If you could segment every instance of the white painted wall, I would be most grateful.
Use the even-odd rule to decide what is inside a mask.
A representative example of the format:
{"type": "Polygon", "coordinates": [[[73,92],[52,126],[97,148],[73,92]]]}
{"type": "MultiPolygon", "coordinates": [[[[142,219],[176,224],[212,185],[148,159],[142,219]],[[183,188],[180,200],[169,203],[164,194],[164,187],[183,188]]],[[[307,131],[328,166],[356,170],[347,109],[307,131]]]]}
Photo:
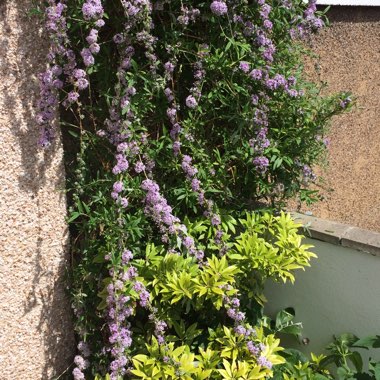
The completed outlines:
{"type": "MultiPolygon", "coordinates": [[[[376,257],[369,254],[316,240],[308,240],[307,242],[314,245],[313,251],[318,255],[318,259],[313,260],[311,267],[304,272],[300,270],[296,275],[296,281],[294,285],[289,284],[283,285],[271,283],[267,284],[265,294],[269,301],[265,309],[266,313],[273,316],[276,312],[287,307],[294,307],[296,314],[296,320],[303,322],[304,330],[304,337],[310,338],[310,344],[306,346],[293,342],[295,347],[305,352],[320,352],[326,345],[332,341],[333,334],[351,332],[361,337],[369,335],[380,334],[380,257],[376,257]]],[[[372,357],[380,359],[380,348],[370,353],[372,357]]]]}

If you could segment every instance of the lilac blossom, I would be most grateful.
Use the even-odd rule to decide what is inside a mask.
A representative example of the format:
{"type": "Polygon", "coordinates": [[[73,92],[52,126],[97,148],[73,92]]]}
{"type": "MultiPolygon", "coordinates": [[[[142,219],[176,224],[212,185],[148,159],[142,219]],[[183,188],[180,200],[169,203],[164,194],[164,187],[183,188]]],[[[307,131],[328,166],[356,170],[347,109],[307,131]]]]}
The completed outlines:
{"type": "Polygon", "coordinates": [[[98,20],[103,17],[104,13],[104,8],[103,10],[102,4],[100,0],[86,0],[82,7],[82,12],[85,19],[86,20],[98,20]]]}
{"type": "Polygon", "coordinates": [[[249,144],[253,149],[255,154],[262,154],[266,148],[270,147],[270,140],[267,138],[268,128],[264,127],[260,129],[259,130],[254,139],[249,140],[249,144]]]}
{"type": "MultiPolygon", "coordinates": [[[[111,346],[111,350],[110,351],[113,358],[112,362],[110,364],[111,378],[115,379],[120,375],[124,375],[126,371],[126,365],[128,364],[128,360],[124,354],[125,350],[132,345],[132,333],[129,327],[129,323],[125,320],[134,312],[130,304],[130,298],[118,292],[123,289],[124,277],[125,271],[111,268],[110,273],[114,281],[107,286],[107,291],[108,295],[106,299],[107,303],[108,326],[109,332],[109,342],[111,346]]],[[[129,267],[128,270],[129,270],[134,267],[129,267]]],[[[131,276],[130,279],[135,278],[131,276]]]]}
{"type": "Polygon", "coordinates": [[[117,154],[115,155],[117,162],[117,163],[112,170],[113,174],[119,174],[126,171],[128,169],[129,165],[129,163],[125,156],[122,154],[117,154]]]}
{"type": "Polygon", "coordinates": [[[160,193],[160,189],[157,183],[150,179],[146,179],[141,183],[141,188],[146,191],[145,204],[146,202],[145,213],[152,218],[160,229],[161,232],[165,232],[176,223],[180,220],[172,214],[172,208],[168,205],[166,200],[160,193]]]}
{"type": "Polygon", "coordinates": [[[256,125],[261,126],[268,126],[268,116],[266,112],[262,109],[257,108],[254,113],[254,117],[253,120],[256,125]]]}
{"type": "Polygon", "coordinates": [[[244,73],[248,73],[250,69],[250,66],[248,62],[242,61],[241,61],[239,65],[240,71],[241,69],[244,73]]]}
{"type": "Polygon", "coordinates": [[[91,352],[87,343],[82,341],[80,341],[77,346],[77,347],[79,351],[82,355],[82,356],[86,358],[90,356],[91,354],[91,352]]]}
{"type": "Polygon", "coordinates": [[[251,96],[251,103],[254,105],[258,105],[259,101],[259,99],[258,95],[254,94],[252,95],[251,96]]]}
{"type": "Polygon", "coordinates": [[[273,24],[270,20],[266,19],[263,23],[264,28],[268,30],[272,30],[273,26],[273,24]]]}
{"type": "Polygon", "coordinates": [[[297,90],[295,89],[289,89],[286,91],[289,96],[292,97],[297,97],[299,94],[297,90]]]}
{"type": "Polygon", "coordinates": [[[196,19],[200,14],[200,10],[196,8],[189,8],[185,6],[181,6],[181,13],[179,17],[178,15],[177,21],[182,25],[187,26],[190,22],[194,22],[196,19]]]}
{"type": "Polygon", "coordinates": [[[186,99],[186,106],[192,109],[196,108],[198,104],[195,98],[193,97],[195,96],[189,95],[186,99]]]}
{"type": "Polygon", "coordinates": [[[273,365],[265,356],[261,356],[257,359],[257,363],[261,366],[266,368],[271,369],[273,365]]]}
{"type": "MultiPolygon", "coordinates": [[[[59,98],[57,93],[57,89],[61,88],[63,83],[59,78],[63,71],[62,67],[57,64],[59,60],[64,59],[67,54],[67,46],[69,43],[67,33],[67,25],[65,15],[67,7],[62,1],[49,0],[45,12],[46,17],[45,28],[50,36],[50,44],[49,51],[47,55],[48,69],[39,75],[40,87],[40,95],[38,103],[39,110],[36,119],[41,129],[39,141],[39,146],[46,147],[50,145],[54,137],[54,126],[55,112],[59,102],[59,98]]],[[[75,55],[71,62],[72,67],[76,66],[75,55]]]]}
{"type": "Polygon", "coordinates": [[[84,70],[80,69],[75,69],[73,72],[73,77],[78,80],[86,77],[86,72],[84,70]]]}
{"type": "Polygon", "coordinates": [[[265,4],[265,2],[260,8],[260,12],[259,12],[262,19],[268,19],[269,15],[269,14],[271,11],[271,6],[269,4],[265,4]]]}
{"type": "Polygon", "coordinates": [[[259,80],[262,79],[263,75],[263,74],[262,70],[258,69],[253,69],[249,74],[251,78],[255,80],[259,80]]]}
{"type": "Polygon", "coordinates": [[[87,37],[86,38],[87,43],[90,45],[97,42],[98,38],[98,30],[96,29],[91,29],[87,37]]]}
{"type": "Polygon", "coordinates": [[[246,334],[246,330],[244,326],[240,325],[236,326],[234,329],[235,333],[237,333],[239,335],[244,335],[246,334]]]}
{"type": "Polygon", "coordinates": [[[269,166],[269,161],[267,157],[263,156],[257,156],[259,157],[255,157],[252,161],[255,167],[255,168],[259,173],[264,174],[267,170],[269,166]]]}
{"type": "Polygon", "coordinates": [[[173,73],[175,68],[175,64],[171,62],[170,63],[169,61],[164,64],[164,67],[167,73],[173,73]]]}
{"type": "Polygon", "coordinates": [[[77,367],[81,370],[83,370],[87,368],[88,363],[86,363],[86,361],[82,356],[78,355],[76,355],[74,359],[74,362],[77,367]]]}
{"type": "Polygon", "coordinates": [[[88,80],[84,78],[80,78],[76,83],[76,87],[77,86],[79,90],[83,90],[87,88],[89,85],[89,84],[88,80]]]}
{"type": "Polygon", "coordinates": [[[215,214],[211,217],[211,224],[214,226],[219,226],[221,224],[221,220],[219,215],[215,214]]]}
{"type": "Polygon", "coordinates": [[[84,380],[85,378],[84,374],[80,369],[76,367],[72,372],[73,376],[73,379],[76,380],[84,380]]]}
{"type": "Polygon", "coordinates": [[[306,164],[302,166],[302,170],[303,180],[306,185],[309,181],[314,181],[318,178],[317,177],[314,173],[309,165],[306,164]]]}
{"type": "Polygon", "coordinates": [[[70,91],[72,92],[69,92],[67,96],[67,100],[69,103],[73,103],[77,101],[79,98],[79,93],[75,91],[70,91]]]}
{"type": "Polygon", "coordinates": [[[81,52],[81,55],[84,63],[86,67],[88,67],[94,65],[95,61],[94,57],[89,48],[83,48],[81,52]]]}
{"type": "Polygon", "coordinates": [[[247,347],[249,351],[252,355],[256,357],[257,356],[258,356],[260,352],[260,348],[251,341],[248,341],[247,343],[247,347]]]}
{"type": "Polygon", "coordinates": [[[180,151],[181,143],[180,141],[175,141],[173,144],[173,151],[175,155],[178,155],[180,151]]]}
{"type": "Polygon", "coordinates": [[[139,161],[134,165],[134,169],[136,173],[140,173],[144,171],[146,168],[146,167],[142,161],[139,161]]]}
{"type": "Polygon", "coordinates": [[[98,43],[94,43],[89,46],[89,48],[90,52],[95,55],[99,53],[100,49],[100,45],[98,43]]]}
{"type": "Polygon", "coordinates": [[[129,202],[127,198],[123,197],[120,198],[120,203],[122,207],[123,208],[127,208],[129,204],[129,202]]]}
{"type": "Polygon", "coordinates": [[[227,13],[228,12],[228,8],[225,2],[223,1],[216,0],[211,3],[210,8],[212,13],[218,16],[221,16],[227,13]]]}
{"type": "Polygon", "coordinates": [[[113,184],[113,191],[117,193],[119,193],[123,191],[124,187],[123,183],[120,181],[118,181],[113,184]]]}

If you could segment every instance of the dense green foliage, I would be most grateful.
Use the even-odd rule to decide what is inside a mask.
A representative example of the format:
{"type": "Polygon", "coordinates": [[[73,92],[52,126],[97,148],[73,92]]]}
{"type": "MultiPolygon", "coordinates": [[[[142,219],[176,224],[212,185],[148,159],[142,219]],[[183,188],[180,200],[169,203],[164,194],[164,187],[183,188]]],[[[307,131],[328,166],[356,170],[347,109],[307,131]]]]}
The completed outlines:
{"type": "Polygon", "coordinates": [[[276,333],[298,331],[298,326],[290,320],[274,331],[262,314],[264,281],[269,278],[278,281],[294,281],[294,271],[308,266],[313,255],[302,241],[298,225],[286,214],[279,211],[285,200],[298,194],[303,201],[311,202],[316,195],[306,187],[316,179],[311,167],[322,159],[326,151],[326,128],[331,117],[349,108],[351,100],[346,93],[322,97],[319,87],[305,79],[302,62],[306,53],[305,40],[324,23],[314,1],[284,0],[220,1],[77,0],[59,1],[49,0],[45,14],[51,45],[46,72],[40,75],[41,91],[39,122],[42,128],[41,144],[48,147],[53,137],[52,108],[61,103],[67,153],[73,262],[72,294],[79,344],[73,374],[75,380],[87,379],[260,379],[272,377],[322,379],[327,370],[318,367],[318,357],[311,363],[293,362],[280,345],[276,333]],[[310,377],[298,377],[297,372],[310,373],[310,377]]]}

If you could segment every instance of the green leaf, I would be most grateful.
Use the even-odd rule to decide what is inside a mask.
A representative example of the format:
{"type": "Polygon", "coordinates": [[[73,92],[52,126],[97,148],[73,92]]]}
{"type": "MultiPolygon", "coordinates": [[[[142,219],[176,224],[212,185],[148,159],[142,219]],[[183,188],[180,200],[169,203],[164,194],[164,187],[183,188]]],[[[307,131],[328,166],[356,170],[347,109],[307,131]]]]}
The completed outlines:
{"type": "Polygon", "coordinates": [[[349,357],[349,358],[355,367],[355,368],[357,372],[361,372],[363,368],[363,361],[361,356],[360,353],[355,351],[354,353],[353,351],[349,357]]]}
{"type": "Polygon", "coordinates": [[[292,321],[294,317],[294,314],[292,314],[285,310],[282,310],[277,314],[276,319],[276,328],[280,328],[284,325],[292,321]]]}
{"type": "Polygon", "coordinates": [[[301,323],[296,323],[298,324],[294,324],[280,328],[278,331],[279,332],[296,336],[300,336],[302,334],[302,330],[303,328],[301,323]]]}
{"type": "Polygon", "coordinates": [[[370,372],[374,374],[376,380],[380,380],[380,362],[369,361],[369,368],[370,372]]]}
{"type": "Polygon", "coordinates": [[[358,347],[367,349],[372,348],[380,348],[380,335],[375,335],[377,336],[368,336],[360,339],[355,342],[352,346],[354,347],[358,347]]]}
{"type": "Polygon", "coordinates": [[[70,217],[67,221],[67,223],[70,223],[77,219],[78,217],[82,215],[82,213],[78,212],[73,212],[70,217]]]}

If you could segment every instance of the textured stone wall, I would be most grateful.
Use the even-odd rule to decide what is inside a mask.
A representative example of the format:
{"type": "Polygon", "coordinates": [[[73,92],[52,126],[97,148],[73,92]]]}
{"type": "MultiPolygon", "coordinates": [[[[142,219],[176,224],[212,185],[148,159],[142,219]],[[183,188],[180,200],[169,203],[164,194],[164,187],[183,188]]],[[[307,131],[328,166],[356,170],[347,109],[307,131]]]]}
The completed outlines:
{"type": "MultiPolygon", "coordinates": [[[[328,82],[330,92],[349,90],[357,97],[357,108],[350,114],[337,117],[332,124],[329,167],[324,176],[326,181],[322,189],[323,201],[312,207],[304,207],[302,211],[311,210],[316,216],[337,221],[367,229],[380,231],[380,69],[380,7],[332,7],[328,14],[331,24],[330,28],[326,29],[313,40],[313,50],[320,55],[320,76],[313,74],[313,78],[328,82]]],[[[308,72],[315,73],[311,64],[308,72]]]]}
{"type": "Polygon", "coordinates": [[[43,70],[47,46],[42,39],[38,19],[27,15],[32,6],[33,0],[0,0],[0,230],[0,379],[5,380],[45,380],[52,379],[66,369],[72,360],[73,346],[73,337],[70,306],[66,296],[64,284],[68,236],[64,218],[66,208],[64,188],[64,170],[62,158],[62,147],[60,141],[45,152],[39,151],[36,144],[38,137],[38,128],[34,120],[36,102],[38,91],[37,73],[43,70]]]}

